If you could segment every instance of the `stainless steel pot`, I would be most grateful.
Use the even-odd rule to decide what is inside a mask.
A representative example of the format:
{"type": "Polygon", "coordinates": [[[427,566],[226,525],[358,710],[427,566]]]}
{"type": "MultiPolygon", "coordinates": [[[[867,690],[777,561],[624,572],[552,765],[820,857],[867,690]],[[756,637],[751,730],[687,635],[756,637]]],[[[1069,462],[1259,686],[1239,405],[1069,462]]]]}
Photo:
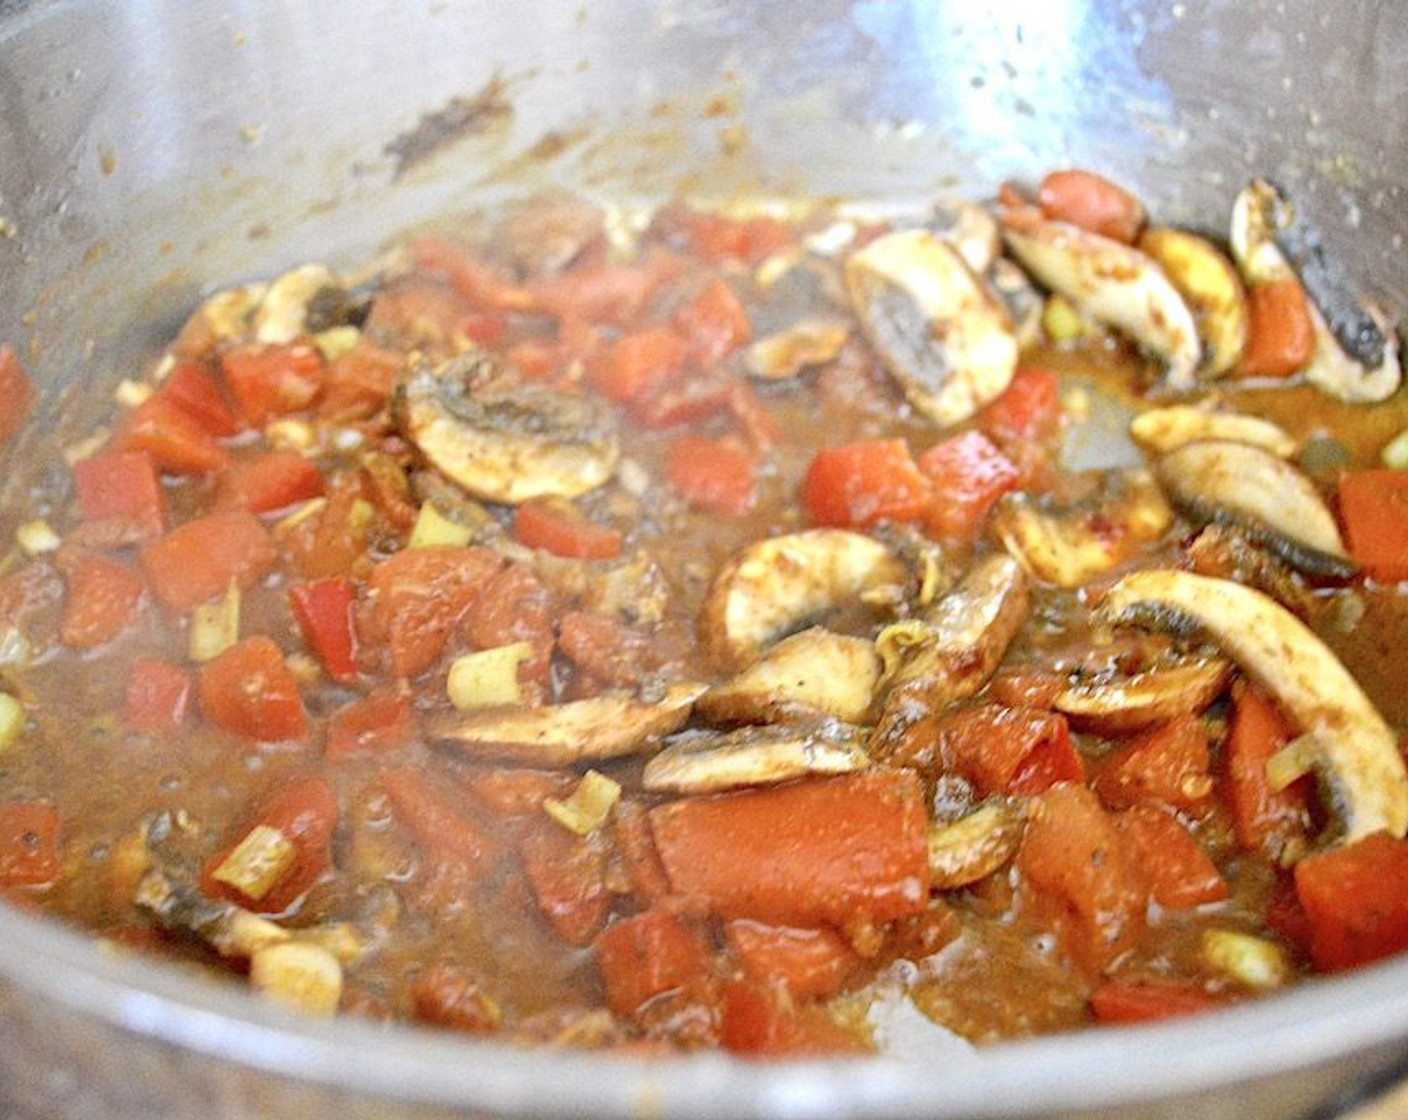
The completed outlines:
{"type": "MultiPolygon", "coordinates": [[[[917,199],[948,191],[976,194],[1058,165],[1092,166],[1138,188],[1160,217],[1220,229],[1235,190],[1252,173],[1272,175],[1314,215],[1358,279],[1391,308],[1403,308],[1402,234],[1408,227],[1407,6],[1382,2],[1035,0],[983,6],[930,0],[818,0],[805,4],[696,0],[534,0],[396,5],[185,0],[0,2],[0,339],[16,343],[44,392],[37,431],[81,432],[107,405],[104,390],[168,334],[202,290],[315,257],[351,264],[412,221],[553,184],[612,198],[767,191],[917,199]]],[[[1199,1021],[1051,1038],[964,1054],[897,1034],[893,1056],[866,1062],[740,1064],[717,1056],[651,1062],[517,1050],[353,1022],[305,1023],[199,978],[105,955],[79,935],[0,906],[0,1102],[7,1115],[42,1117],[273,1117],[594,1116],[1287,1118],[1316,1115],[1408,1060],[1408,962],[1394,963],[1199,1021]]],[[[0,501],[31,481],[33,436],[20,440],[5,465],[0,501]]]]}

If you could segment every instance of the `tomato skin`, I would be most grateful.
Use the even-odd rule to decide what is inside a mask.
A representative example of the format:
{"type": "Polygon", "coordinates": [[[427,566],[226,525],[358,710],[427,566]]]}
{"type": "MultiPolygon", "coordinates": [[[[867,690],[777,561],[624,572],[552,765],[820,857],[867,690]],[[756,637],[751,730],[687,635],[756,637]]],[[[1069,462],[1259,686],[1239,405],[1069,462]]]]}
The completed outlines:
{"type": "Polygon", "coordinates": [[[1090,1007],[1097,1021],[1106,1024],[1133,1024],[1151,1022],[1207,1012],[1226,1006],[1229,1001],[1226,997],[1209,992],[1192,982],[1160,977],[1124,977],[1116,976],[1103,981],[1090,995],[1090,1007]]]}
{"type": "Polygon", "coordinates": [[[214,435],[180,406],[155,394],[129,412],[117,425],[110,446],[111,451],[146,451],[163,472],[181,475],[200,475],[220,470],[228,465],[229,457],[214,435]]]}
{"type": "Polygon", "coordinates": [[[1302,369],[1313,357],[1316,345],[1314,328],[1307,297],[1298,280],[1292,276],[1253,285],[1247,291],[1248,328],[1247,343],[1237,368],[1239,375],[1252,376],[1286,377],[1302,369]]]}
{"type": "Polygon", "coordinates": [[[1064,221],[1090,231],[1131,245],[1143,227],[1146,217],[1144,206],[1131,194],[1104,177],[1086,170],[1069,169],[1050,172],[1041,181],[1038,192],[1038,202],[1044,216],[1050,220],[1064,221]]]}
{"type": "Polygon", "coordinates": [[[222,373],[241,415],[250,426],[261,429],[271,420],[309,408],[315,403],[323,387],[325,369],[322,357],[316,348],[303,342],[268,346],[253,345],[227,351],[221,358],[222,373]]]}
{"type": "Polygon", "coordinates": [[[122,563],[101,554],[87,553],[64,562],[67,593],[59,637],[66,645],[79,650],[91,650],[115,638],[135,621],[145,590],[145,584],[140,574],[122,563]]]}
{"type": "Polygon", "coordinates": [[[1351,556],[1373,579],[1388,583],[1408,580],[1408,471],[1380,468],[1348,472],[1341,476],[1338,494],[1340,511],[1351,556]]]}
{"type": "Polygon", "coordinates": [[[17,801],[0,804],[0,889],[23,888],[41,888],[55,885],[63,870],[59,858],[61,819],[56,807],[45,801],[17,801]]]}
{"type": "Polygon", "coordinates": [[[675,439],[666,450],[666,474],[672,488],[692,505],[716,516],[737,518],[746,515],[757,503],[756,463],[751,453],[732,439],[686,434],[675,439]]]}
{"type": "Polygon", "coordinates": [[[1018,469],[981,431],[970,431],[935,444],[919,455],[916,465],[932,484],[934,501],[925,516],[926,527],[937,536],[969,540],[976,536],[992,507],[1002,495],[1018,487],[1022,478],[1018,469]]]}
{"type": "Polygon", "coordinates": [[[1186,713],[1139,733],[1104,764],[1092,783],[1092,787],[1108,807],[1119,809],[1141,804],[1160,804],[1190,810],[1205,804],[1213,789],[1209,735],[1205,723],[1196,716],[1186,713]]]}
{"type": "Polygon", "coordinates": [[[885,438],[817,451],[801,484],[800,500],[811,524],[826,527],[867,528],[881,521],[914,521],[924,516],[932,503],[932,489],[927,478],[919,470],[905,441],[885,438]]]}
{"type": "Polygon", "coordinates": [[[111,526],[117,539],[127,541],[147,540],[161,535],[165,528],[166,503],[155,461],[146,451],[110,451],[75,463],[72,470],[79,509],[85,522],[111,526]]]}
{"type": "Polygon", "coordinates": [[[629,1017],[654,998],[698,982],[707,975],[709,964],[707,953],[699,938],[676,916],[667,912],[650,910],[614,921],[602,931],[595,941],[597,960],[606,994],[607,1006],[618,1016],[629,1017]]]}
{"type": "Polygon", "coordinates": [[[309,459],[293,450],[276,448],[247,459],[236,460],[217,479],[213,508],[219,510],[241,509],[258,514],[275,514],[303,501],[322,495],[324,491],[324,479],[317,466],[309,459]]]}
{"type": "Polygon", "coordinates": [[[1306,857],[1297,862],[1294,874],[1296,894],[1310,923],[1310,956],[1317,970],[1335,973],[1365,965],[1408,949],[1408,843],[1383,833],[1376,833],[1356,842],[1306,857]]]}
{"type": "Polygon", "coordinates": [[[225,593],[232,580],[243,589],[253,585],[273,568],[277,553],[267,530],[255,516],[242,510],[210,514],[178,526],[142,549],[139,560],[155,595],[169,609],[184,612],[225,593]]]}
{"type": "Polygon", "coordinates": [[[415,735],[415,721],[407,698],[388,686],[375,688],[338,709],[328,719],[324,756],[329,762],[360,754],[380,754],[408,745],[415,735]]]}
{"type": "Polygon", "coordinates": [[[341,683],[351,683],[357,679],[357,645],[353,617],[356,589],[351,580],[343,577],[331,577],[293,586],[288,589],[289,602],[303,638],[318,656],[321,663],[332,679],[341,683]]]}
{"type": "Polygon", "coordinates": [[[303,897],[332,867],[331,843],[339,818],[338,802],[330,787],[320,777],[295,777],[267,796],[231,843],[208,860],[202,872],[202,887],[209,894],[233,901],[260,914],[276,915],[290,912],[303,897]],[[214,873],[239,843],[255,828],[261,826],[275,829],[294,845],[295,861],[261,899],[253,899],[230,884],[214,877],[214,873]]]}
{"type": "Polygon", "coordinates": [[[186,413],[212,435],[221,438],[235,436],[245,427],[234,411],[218,381],[203,362],[187,359],[177,362],[156,391],[156,396],[174,405],[186,413]]]}
{"type": "Polygon", "coordinates": [[[124,721],[132,730],[155,736],[171,734],[183,727],[188,714],[193,690],[190,674],[180,667],[164,661],[146,660],[134,663],[126,688],[124,706],[124,721]]]}
{"type": "Polygon", "coordinates": [[[745,919],[737,919],[726,924],[724,930],[726,942],[747,976],[762,985],[780,984],[795,999],[827,998],[837,993],[860,963],[860,958],[853,948],[834,931],[824,928],[802,929],[769,925],[745,919]]]}
{"type": "Polygon", "coordinates": [[[0,401],[6,402],[0,410],[0,447],[12,439],[24,425],[37,399],[37,394],[14,349],[10,345],[0,346],[0,401]]]}
{"type": "Polygon", "coordinates": [[[287,667],[283,653],[270,637],[256,635],[244,639],[201,666],[198,681],[198,692],[203,714],[218,726],[246,738],[270,742],[302,738],[308,731],[308,719],[302,705],[297,679],[287,667]]]}
{"type": "Polygon", "coordinates": [[[568,502],[560,499],[541,498],[528,500],[519,506],[515,515],[513,532],[516,539],[527,547],[541,549],[559,557],[579,559],[612,559],[620,555],[623,538],[619,530],[593,522],[568,502]]]}
{"type": "Polygon", "coordinates": [[[1132,853],[1135,862],[1149,884],[1151,896],[1165,909],[1186,909],[1210,902],[1224,900],[1230,896],[1230,887],[1211,860],[1184,826],[1169,811],[1150,805],[1137,805],[1114,816],[1115,827],[1132,853]]]}

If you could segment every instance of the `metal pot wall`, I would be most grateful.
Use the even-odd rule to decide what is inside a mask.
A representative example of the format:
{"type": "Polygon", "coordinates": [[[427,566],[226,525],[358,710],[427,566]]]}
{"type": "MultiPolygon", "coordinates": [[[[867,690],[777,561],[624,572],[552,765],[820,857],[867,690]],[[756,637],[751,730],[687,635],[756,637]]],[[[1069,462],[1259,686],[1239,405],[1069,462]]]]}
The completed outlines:
{"type": "MultiPolygon", "coordinates": [[[[1402,309],[1401,232],[1408,229],[1408,119],[1396,111],[1408,90],[1408,8],[1375,2],[1046,0],[980,6],[931,0],[819,0],[805,5],[693,0],[356,5],[350,3],[0,2],[0,338],[17,345],[45,394],[36,431],[82,432],[107,406],[107,389],[176,325],[201,291],[314,257],[352,264],[411,222],[552,184],[608,198],[802,191],[890,199],[991,191],[1003,178],[1030,179],[1051,166],[1092,166],[1136,187],[1161,218],[1221,229],[1233,193],[1252,173],[1273,176],[1312,212],[1360,282],[1391,308],[1402,309]]],[[[891,1057],[858,1063],[751,1065],[714,1057],[651,1062],[525,1051],[349,1022],[307,1024],[196,977],[104,955],[79,935],[0,906],[0,1101],[7,1115],[93,1117],[733,1116],[1285,1118],[1312,1116],[1408,1060],[1408,962],[1387,965],[1199,1021],[1123,1032],[1092,1032],[960,1054],[897,1035],[891,1057]]],[[[23,437],[4,463],[0,501],[13,500],[33,476],[23,437]]]]}

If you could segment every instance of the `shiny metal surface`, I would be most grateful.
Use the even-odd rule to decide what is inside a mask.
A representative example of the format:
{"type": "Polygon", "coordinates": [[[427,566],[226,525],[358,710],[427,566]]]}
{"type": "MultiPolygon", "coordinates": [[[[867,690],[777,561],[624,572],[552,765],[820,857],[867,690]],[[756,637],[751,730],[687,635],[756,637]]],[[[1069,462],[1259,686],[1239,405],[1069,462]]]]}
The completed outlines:
{"type": "MultiPolygon", "coordinates": [[[[107,400],[77,389],[111,384],[175,325],[201,291],[313,256],[351,264],[416,220],[554,183],[609,198],[800,191],[903,200],[950,191],[978,194],[1057,165],[1088,165],[1136,186],[1160,216],[1220,230],[1236,188],[1252,173],[1270,174],[1311,211],[1362,284],[1401,311],[1408,160],[1408,6],[1377,2],[1022,0],[988,7],[931,0],[818,0],[804,5],[688,0],[371,5],[184,0],[0,3],[0,340],[16,343],[46,392],[40,429],[83,431],[107,400]]],[[[862,1063],[750,1065],[715,1057],[654,1063],[521,1051],[357,1023],[302,1024],[226,988],[144,963],[111,959],[76,935],[0,907],[0,1105],[17,1117],[417,1117],[467,1116],[1094,1117],[1267,1120],[1307,1117],[1408,1059],[1408,962],[1388,965],[1199,1022],[1009,1044],[970,1055],[928,1047],[921,1033],[897,1038],[891,1057],[862,1063]]],[[[0,499],[29,482],[24,439],[2,466],[0,499]]]]}

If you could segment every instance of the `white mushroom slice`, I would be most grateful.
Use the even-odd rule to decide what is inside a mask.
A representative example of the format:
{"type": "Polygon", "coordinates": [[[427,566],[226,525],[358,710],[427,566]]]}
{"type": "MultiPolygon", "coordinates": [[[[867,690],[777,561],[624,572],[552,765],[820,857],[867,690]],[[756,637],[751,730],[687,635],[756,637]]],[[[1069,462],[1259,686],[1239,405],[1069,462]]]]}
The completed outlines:
{"type": "Polygon", "coordinates": [[[1039,339],[1045,300],[1023,270],[1007,257],[999,257],[985,274],[985,279],[1004,304],[1013,324],[1019,347],[1025,348],[1036,343],[1039,339]]]}
{"type": "Polygon", "coordinates": [[[1007,494],[996,504],[990,522],[991,531],[1028,574],[1042,582],[1065,588],[1079,587],[1127,558],[1133,545],[1158,538],[1172,523],[1172,513],[1151,476],[1145,471],[1130,471],[1114,476],[1125,482],[1125,491],[1094,504],[1059,510],[1045,507],[1023,491],[1007,494]]]}
{"type": "Polygon", "coordinates": [[[538,383],[513,381],[493,376],[484,357],[472,354],[452,360],[438,370],[422,366],[403,384],[398,395],[399,420],[406,435],[433,465],[475,498],[512,505],[543,496],[574,498],[603,484],[614,475],[620,452],[615,421],[606,404],[582,394],[554,389],[538,383]]]}
{"type": "Polygon", "coordinates": [[[1196,325],[1185,299],[1151,257],[1127,245],[1062,222],[1026,221],[1019,227],[1009,222],[1002,231],[1009,250],[1039,283],[1065,297],[1083,313],[1126,334],[1147,352],[1164,361],[1166,387],[1180,392],[1193,388],[1202,353],[1196,325]]]}
{"type": "Polygon", "coordinates": [[[973,273],[980,276],[986,274],[998,258],[1001,248],[1001,237],[996,219],[985,207],[960,199],[945,199],[935,205],[931,230],[956,250],[973,273]]]}
{"type": "Polygon", "coordinates": [[[951,890],[970,885],[1001,869],[1015,854],[1020,845],[1025,829],[1025,813],[1017,801],[993,801],[954,821],[931,826],[928,837],[928,860],[931,876],[931,888],[938,890],[951,890]]]}
{"type": "Polygon", "coordinates": [[[1304,373],[1306,380],[1331,396],[1350,403],[1378,403],[1393,395],[1403,380],[1397,337],[1377,308],[1366,307],[1365,312],[1380,326],[1383,337],[1381,362],[1370,369],[1351,356],[1342,348],[1319,309],[1312,300],[1310,307],[1311,318],[1316,340],[1316,350],[1304,373]]]}
{"type": "Polygon", "coordinates": [[[746,666],[769,644],[812,623],[838,607],[892,594],[898,600],[909,573],[890,548],[863,534],[841,529],[813,529],[771,538],[749,545],[731,558],[718,573],[701,608],[699,623],[700,635],[710,655],[721,664],[737,668],[746,666]]]}
{"type": "Polygon", "coordinates": [[[1029,598],[1027,580],[1017,562],[1010,556],[996,553],[979,561],[953,590],[937,602],[923,617],[893,623],[880,633],[875,644],[886,669],[881,685],[886,715],[903,715],[902,709],[917,707],[921,712],[938,710],[977,693],[993,674],[1028,614],[1029,598]]]}
{"type": "Polygon", "coordinates": [[[1397,749],[1396,737],[1345,667],[1315,634],[1271,598],[1234,582],[1170,570],[1150,570],[1127,575],[1110,589],[1099,608],[1112,621],[1183,626],[1190,621],[1206,633],[1247,675],[1269,691],[1300,733],[1312,736],[1318,756],[1316,768],[1331,811],[1339,824],[1338,840],[1349,843],[1381,830],[1402,838],[1408,829],[1408,775],[1397,749]]]}
{"type": "Polygon", "coordinates": [[[249,330],[250,320],[264,298],[268,287],[262,283],[220,291],[205,299],[182,327],[178,344],[180,349],[208,352],[220,343],[244,341],[249,330]]]}
{"type": "Polygon", "coordinates": [[[927,229],[907,229],[884,235],[849,257],[844,269],[851,303],[868,339],[917,412],[945,427],[966,420],[1006,389],[1015,370],[1018,353],[1016,336],[1004,307],[966,263],[958,250],[927,229]]]}
{"type": "Polygon", "coordinates": [[[786,329],[757,340],[746,349],[743,359],[745,368],[752,377],[767,381],[780,381],[795,377],[806,369],[824,364],[835,359],[850,337],[850,326],[836,319],[803,319],[786,329]]]}
{"type": "Polygon", "coordinates": [[[305,333],[309,304],[321,290],[340,286],[339,281],[325,265],[313,263],[300,266],[279,276],[270,285],[254,315],[253,322],[256,341],[263,344],[281,344],[291,342],[305,333]]]}
{"type": "Polygon", "coordinates": [[[1194,314],[1204,355],[1200,373],[1215,379],[1230,371],[1239,361],[1246,345],[1249,321],[1246,295],[1235,266],[1222,251],[1204,239],[1186,231],[1162,227],[1147,229],[1139,239],[1138,248],[1158,263],[1194,314]]]}
{"type": "Polygon", "coordinates": [[[860,771],[870,764],[860,729],[831,720],[808,727],[768,726],[747,727],[724,733],[686,733],[673,740],[647,763],[641,776],[646,791],[691,794],[718,792],[746,787],[776,784],[805,776],[834,775],[860,771]]]}
{"type": "Polygon", "coordinates": [[[1355,571],[1339,532],[1335,518],[1312,482],[1291,464],[1256,446],[1228,440],[1200,440],[1183,445],[1162,456],[1155,465],[1156,475],[1173,502],[1201,521],[1229,521],[1294,567],[1315,574],[1345,579],[1355,571]]]}
{"type": "Polygon", "coordinates": [[[533,765],[556,767],[641,753],[654,747],[661,739],[679,729],[689,717],[695,700],[705,690],[703,684],[683,683],[669,686],[661,699],[649,702],[625,695],[604,695],[556,705],[488,711],[476,711],[441,720],[431,731],[436,740],[474,757],[507,759],[533,765]]]}
{"type": "Polygon", "coordinates": [[[1165,453],[1192,442],[1203,440],[1228,440],[1257,447],[1282,459],[1289,459],[1298,449],[1298,442],[1278,425],[1267,419],[1244,414],[1218,411],[1199,405],[1173,405],[1140,412],[1129,424],[1130,435],[1147,451],[1165,453]]]}
{"type": "Polygon", "coordinates": [[[862,638],[838,634],[820,627],[813,627],[785,638],[761,652],[757,659],[731,679],[711,688],[696,703],[697,714],[713,724],[793,722],[827,716],[851,723],[862,723],[869,710],[882,665],[874,643],[862,638]]]}
{"type": "Polygon", "coordinates": [[[1231,675],[1231,663],[1220,657],[1200,656],[1169,664],[1161,664],[1128,676],[1092,675],[1064,689],[1052,702],[1052,707],[1066,715],[1080,728],[1104,735],[1121,735],[1131,733],[1186,713],[1200,713],[1225,690],[1231,675]]]}

